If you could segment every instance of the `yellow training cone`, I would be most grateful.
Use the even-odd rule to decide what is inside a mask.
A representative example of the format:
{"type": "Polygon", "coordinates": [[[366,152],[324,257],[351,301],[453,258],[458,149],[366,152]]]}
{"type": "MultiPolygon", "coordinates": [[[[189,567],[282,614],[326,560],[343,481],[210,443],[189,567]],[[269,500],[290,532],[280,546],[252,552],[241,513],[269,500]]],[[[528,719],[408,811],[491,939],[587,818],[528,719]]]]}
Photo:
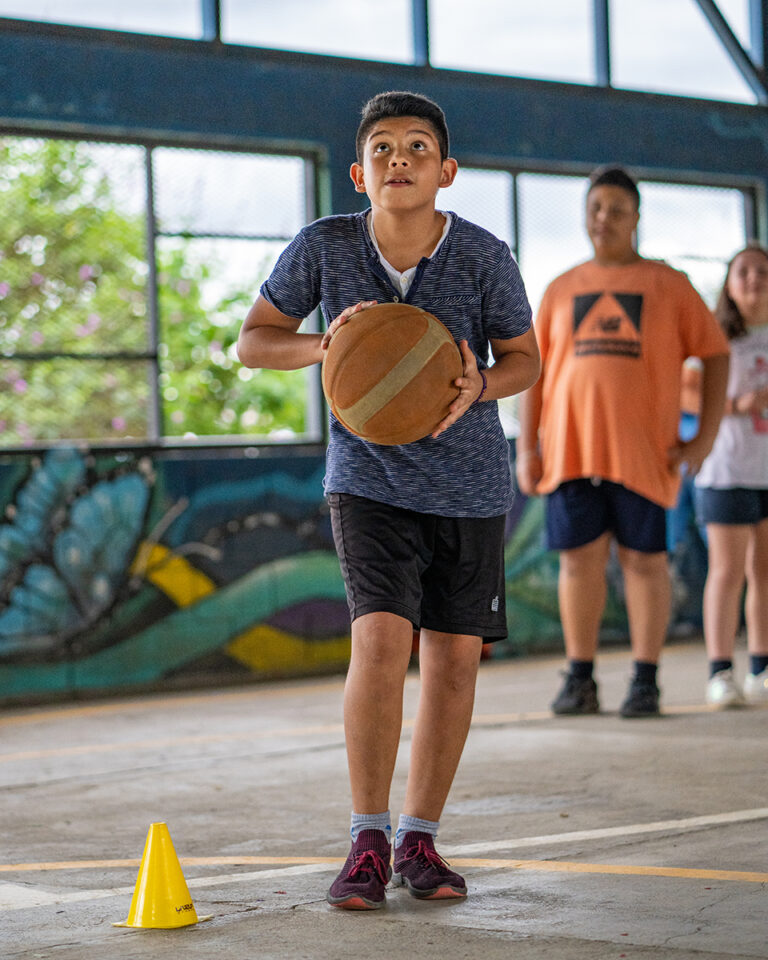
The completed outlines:
{"type": "Polygon", "coordinates": [[[124,922],[112,924],[116,926],[169,929],[191,925],[211,917],[198,917],[166,824],[161,822],[151,824],[146,841],[128,917],[124,922]]]}

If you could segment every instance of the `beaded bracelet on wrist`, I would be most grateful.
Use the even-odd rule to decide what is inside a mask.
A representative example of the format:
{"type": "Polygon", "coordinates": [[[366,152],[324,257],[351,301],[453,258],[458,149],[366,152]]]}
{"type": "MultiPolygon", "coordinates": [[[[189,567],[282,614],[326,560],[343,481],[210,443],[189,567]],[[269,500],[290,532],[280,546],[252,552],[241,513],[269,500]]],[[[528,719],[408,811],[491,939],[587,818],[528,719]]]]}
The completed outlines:
{"type": "Polygon", "coordinates": [[[487,379],[483,371],[478,369],[478,373],[480,374],[482,381],[482,387],[480,392],[473,402],[475,404],[480,402],[487,388],[487,379]]]}

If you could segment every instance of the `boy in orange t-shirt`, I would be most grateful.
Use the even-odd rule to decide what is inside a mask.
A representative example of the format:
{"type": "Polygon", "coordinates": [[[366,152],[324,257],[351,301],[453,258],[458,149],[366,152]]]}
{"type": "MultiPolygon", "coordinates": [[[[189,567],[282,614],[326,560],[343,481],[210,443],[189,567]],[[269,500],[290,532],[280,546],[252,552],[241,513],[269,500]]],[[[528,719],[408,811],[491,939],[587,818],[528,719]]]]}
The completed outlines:
{"type": "Polygon", "coordinates": [[[642,258],[633,246],[639,215],[639,192],[631,176],[617,167],[594,172],[587,195],[586,222],[595,257],[555,279],[544,294],[535,325],[542,359],[542,376],[522,397],[516,471],[520,490],[527,495],[547,494],[546,521],[549,548],[560,550],[558,594],[569,672],[551,709],[560,714],[599,712],[593,669],[606,594],[605,575],[612,539],[616,540],[623,577],[635,672],[620,713],[627,718],[659,714],[657,663],[667,631],[671,586],[667,567],[665,509],[675,504],[682,466],[695,473],[713,444],[723,407],[728,367],[728,344],[707,307],[684,275],[661,262],[642,258]],[[682,364],[691,355],[703,359],[702,408],[698,435],[686,442],[678,440],[682,364]]]}

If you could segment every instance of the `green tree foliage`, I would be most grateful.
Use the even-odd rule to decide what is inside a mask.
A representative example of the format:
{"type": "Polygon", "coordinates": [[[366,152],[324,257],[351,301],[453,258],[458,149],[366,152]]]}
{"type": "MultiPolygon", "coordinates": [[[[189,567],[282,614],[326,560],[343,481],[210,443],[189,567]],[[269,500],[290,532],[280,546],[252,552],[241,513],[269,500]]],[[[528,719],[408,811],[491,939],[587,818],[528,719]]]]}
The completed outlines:
{"type": "Polygon", "coordinates": [[[158,277],[160,311],[163,339],[159,347],[165,433],[170,436],[188,434],[267,434],[277,431],[300,433],[305,430],[306,380],[302,372],[290,373],[268,370],[253,371],[243,367],[236,358],[235,347],[240,325],[254,298],[254,289],[229,291],[219,297],[213,309],[206,310],[202,301],[207,286],[215,277],[216,267],[200,257],[192,240],[179,240],[162,246],[159,252],[160,271],[158,277]]]}
{"type": "MultiPolygon", "coordinates": [[[[145,211],[135,197],[119,197],[121,177],[141,182],[144,154],[140,147],[102,148],[84,142],[0,138],[0,445],[31,445],[63,439],[101,440],[146,439],[152,422],[154,371],[152,360],[145,211]]],[[[158,245],[159,392],[163,433],[170,436],[263,435],[279,430],[296,434],[305,431],[306,380],[303,374],[245,370],[236,360],[233,342],[261,278],[243,278],[244,289],[221,289],[211,307],[204,295],[217,276],[217,263],[196,256],[192,239],[158,245]]]]}

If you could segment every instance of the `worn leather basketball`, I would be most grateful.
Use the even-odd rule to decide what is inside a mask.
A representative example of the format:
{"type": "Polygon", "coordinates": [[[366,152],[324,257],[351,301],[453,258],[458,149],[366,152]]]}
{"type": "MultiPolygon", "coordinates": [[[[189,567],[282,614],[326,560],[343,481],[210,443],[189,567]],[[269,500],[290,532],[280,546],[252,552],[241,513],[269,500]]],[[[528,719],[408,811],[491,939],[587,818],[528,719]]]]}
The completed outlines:
{"type": "Polygon", "coordinates": [[[337,330],[331,340],[322,363],[322,383],[326,397],[335,416],[351,432],[377,444],[389,445],[410,443],[428,436],[447,414],[448,408],[459,392],[454,382],[464,371],[459,348],[447,328],[433,315],[415,306],[399,303],[384,303],[366,309],[355,314],[337,330]]]}

